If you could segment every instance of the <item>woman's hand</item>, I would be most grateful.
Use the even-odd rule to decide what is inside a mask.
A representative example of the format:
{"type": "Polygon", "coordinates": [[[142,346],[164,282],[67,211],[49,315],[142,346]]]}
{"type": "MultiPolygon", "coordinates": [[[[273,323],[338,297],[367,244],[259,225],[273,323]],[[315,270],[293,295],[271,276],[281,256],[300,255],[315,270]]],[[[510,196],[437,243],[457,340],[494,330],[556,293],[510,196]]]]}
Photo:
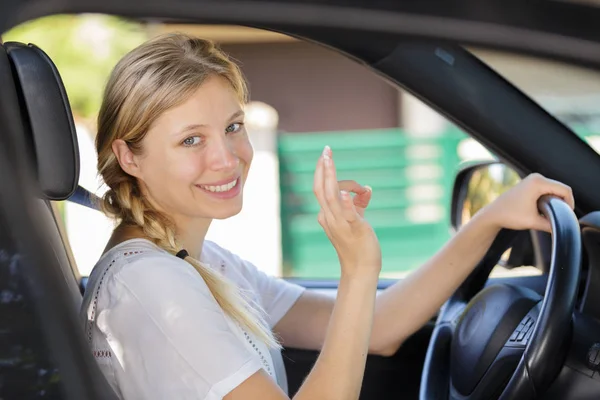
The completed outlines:
{"type": "Polygon", "coordinates": [[[531,229],[551,232],[551,227],[550,222],[539,212],[537,203],[540,197],[547,195],[553,195],[561,198],[574,209],[574,198],[570,187],[557,181],[546,178],[539,174],[535,173],[527,177],[514,187],[504,193],[493,202],[481,210],[481,213],[499,228],[505,228],[515,230],[522,230],[531,229]]]}
{"type": "Polygon", "coordinates": [[[338,185],[340,190],[343,191],[356,194],[353,198],[353,203],[356,210],[361,217],[364,217],[365,211],[371,199],[372,191],[371,187],[367,186],[363,186],[352,180],[339,180],[338,185]]]}
{"type": "Polygon", "coordinates": [[[342,275],[354,276],[364,274],[379,274],[382,262],[379,242],[371,226],[364,218],[364,211],[370,201],[371,191],[369,187],[364,187],[353,181],[337,181],[336,173],[331,150],[327,145],[318,161],[314,178],[314,193],[321,207],[318,217],[318,221],[336,250],[342,269],[342,275]],[[353,199],[349,192],[353,192],[357,195],[353,199]]]}

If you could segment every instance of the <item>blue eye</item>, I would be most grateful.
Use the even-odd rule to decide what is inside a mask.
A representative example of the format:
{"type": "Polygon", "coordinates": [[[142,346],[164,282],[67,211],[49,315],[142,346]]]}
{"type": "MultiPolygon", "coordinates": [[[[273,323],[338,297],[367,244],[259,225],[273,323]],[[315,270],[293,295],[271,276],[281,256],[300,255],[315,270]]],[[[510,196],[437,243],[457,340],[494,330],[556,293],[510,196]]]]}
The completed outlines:
{"type": "Polygon", "coordinates": [[[237,132],[242,129],[243,123],[231,123],[226,129],[226,133],[233,133],[237,132]]]}
{"type": "Polygon", "coordinates": [[[193,136],[187,138],[182,142],[184,146],[191,147],[200,144],[201,140],[200,136],[193,136]]]}

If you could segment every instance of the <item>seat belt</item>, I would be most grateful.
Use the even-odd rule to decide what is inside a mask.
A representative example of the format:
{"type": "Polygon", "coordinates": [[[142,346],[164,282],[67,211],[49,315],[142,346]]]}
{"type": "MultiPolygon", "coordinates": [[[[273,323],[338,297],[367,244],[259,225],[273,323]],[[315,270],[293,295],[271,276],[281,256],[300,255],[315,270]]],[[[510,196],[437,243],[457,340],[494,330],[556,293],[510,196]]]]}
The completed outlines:
{"type": "Polygon", "coordinates": [[[86,189],[78,185],[75,191],[67,200],[94,210],[100,211],[98,204],[100,204],[101,200],[100,198],[86,189]]]}

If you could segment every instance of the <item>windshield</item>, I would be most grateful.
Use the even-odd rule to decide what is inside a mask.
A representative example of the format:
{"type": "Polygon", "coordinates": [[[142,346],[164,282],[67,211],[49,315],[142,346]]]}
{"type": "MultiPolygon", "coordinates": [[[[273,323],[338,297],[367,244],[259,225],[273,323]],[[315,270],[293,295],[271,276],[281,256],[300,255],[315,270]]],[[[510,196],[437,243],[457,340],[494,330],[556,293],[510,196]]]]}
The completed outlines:
{"type": "Polygon", "coordinates": [[[468,48],[472,53],[536,102],[540,106],[550,113],[584,139],[600,154],[600,73],[592,70],[544,59],[496,51],[468,48]]]}

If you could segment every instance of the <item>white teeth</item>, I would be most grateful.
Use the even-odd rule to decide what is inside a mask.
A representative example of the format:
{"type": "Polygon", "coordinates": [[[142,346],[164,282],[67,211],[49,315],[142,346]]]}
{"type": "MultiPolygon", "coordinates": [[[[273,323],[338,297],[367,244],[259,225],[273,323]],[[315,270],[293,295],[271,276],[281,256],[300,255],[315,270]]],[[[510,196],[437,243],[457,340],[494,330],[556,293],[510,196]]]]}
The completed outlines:
{"type": "Polygon", "coordinates": [[[225,192],[231,190],[237,183],[237,179],[227,184],[216,186],[212,186],[200,185],[200,187],[206,190],[213,192],[225,192]]]}

